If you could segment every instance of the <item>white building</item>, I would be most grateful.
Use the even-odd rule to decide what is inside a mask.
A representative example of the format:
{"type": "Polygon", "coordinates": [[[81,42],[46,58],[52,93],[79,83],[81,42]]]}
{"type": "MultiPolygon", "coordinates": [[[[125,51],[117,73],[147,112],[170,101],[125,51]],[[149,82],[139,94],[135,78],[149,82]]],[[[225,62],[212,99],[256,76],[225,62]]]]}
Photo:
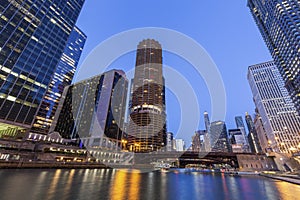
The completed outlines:
{"type": "Polygon", "coordinates": [[[174,149],[176,149],[176,151],[185,151],[185,141],[182,139],[174,139],[174,149]]]}
{"type": "Polygon", "coordinates": [[[270,146],[275,152],[286,153],[291,153],[300,147],[300,118],[288,92],[284,86],[284,82],[274,62],[268,62],[251,66],[248,68],[248,79],[253,95],[254,102],[261,117],[262,122],[269,141],[268,142],[270,146]]]}

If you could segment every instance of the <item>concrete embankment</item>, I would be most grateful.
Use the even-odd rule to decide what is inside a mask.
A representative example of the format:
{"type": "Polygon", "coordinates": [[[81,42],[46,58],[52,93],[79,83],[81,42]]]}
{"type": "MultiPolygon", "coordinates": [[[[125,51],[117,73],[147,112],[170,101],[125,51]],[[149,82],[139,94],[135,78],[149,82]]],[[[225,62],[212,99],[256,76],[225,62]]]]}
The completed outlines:
{"type": "Polygon", "coordinates": [[[290,177],[282,175],[275,175],[263,174],[264,173],[260,174],[262,176],[274,179],[283,181],[295,184],[300,185],[300,177],[290,177]]]}
{"type": "Polygon", "coordinates": [[[93,169],[100,168],[108,168],[107,166],[102,164],[96,163],[81,163],[55,162],[0,162],[0,169],[17,168],[59,168],[64,169],[62,168],[69,169],[74,169],[79,168],[77,169],[82,169],[95,168],[93,169]]]}

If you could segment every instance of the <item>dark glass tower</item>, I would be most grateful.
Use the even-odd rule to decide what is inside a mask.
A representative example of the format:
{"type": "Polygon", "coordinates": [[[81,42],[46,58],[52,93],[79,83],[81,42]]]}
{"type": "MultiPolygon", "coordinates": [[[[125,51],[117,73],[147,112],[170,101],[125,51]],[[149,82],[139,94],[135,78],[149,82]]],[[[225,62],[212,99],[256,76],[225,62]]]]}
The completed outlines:
{"type": "Polygon", "coordinates": [[[63,138],[70,139],[80,139],[86,147],[111,148],[116,148],[121,147],[121,142],[123,138],[123,127],[124,123],[128,82],[123,71],[119,70],[111,70],[102,74],[71,85],[65,88],[51,127],[49,132],[58,132],[63,138]]]}
{"type": "Polygon", "coordinates": [[[165,101],[165,91],[163,74],[162,69],[162,49],[160,44],[156,41],[152,39],[147,39],[140,42],[137,48],[135,72],[132,87],[132,93],[130,110],[130,114],[128,136],[128,146],[130,151],[139,152],[150,152],[159,150],[166,145],[166,124],[165,101]]]}
{"type": "Polygon", "coordinates": [[[210,126],[210,137],[211,151],[214,152],[229,152],[230,150],[228,138],[226,125],[225,122],[221,121],[215,121],[217,122],[212,122],[210,126]]]}
{"type": "Polygon", "coordinates": [[[247,113],[246,112],[245,119],[248,129],[249,133],[248,134],[248,139],[251,150],[254,153],[261,153],[263,152],[260,144],[257,132],[255,128],[255,126],[251,116],[247,113]]]}
{"type": "Polygon", "coordinates": [[[284,1],[280,0],[248,0],[248,6],[260,31],[275,62],[285,83],[285,86],[290,94],[299,114],[300,114],[300,57],[299,53],[300,45],[300,5],[299,0],[288,0],[284,1]]]}
{"type": "Polygon", "coordinates": [[[57,65],[63,52],[70,34],[74,26],[83,4],[85,0],[5,0],[1,0],[0,9],[1,16],[0,19],[0,33],[1,37],[0,44],[0,128],[10,126],[15,126],[22,129],[30,128],[34,120],[34,118],[51,81],[57,65]]]}
{"type": "Polygon", "coordinates": [[[72,80],[78,64],[86,39],[86,35],[77,27],[75,26],[72,31],[68,39],[68,41],[54,74],[54,75],[44,98],[36,116],[35,115],[35,120],[33,125],[31,129],[31,132],[42,134],[47,134],[53,119],[60,99],[64,89],[66,86],[71,84],[72,80]]]}

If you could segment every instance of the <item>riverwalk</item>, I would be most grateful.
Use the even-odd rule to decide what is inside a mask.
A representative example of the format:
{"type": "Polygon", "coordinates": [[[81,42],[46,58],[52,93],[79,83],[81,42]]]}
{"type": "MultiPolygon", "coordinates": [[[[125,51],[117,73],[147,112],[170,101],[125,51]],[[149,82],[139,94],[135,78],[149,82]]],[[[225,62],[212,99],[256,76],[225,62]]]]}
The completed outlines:
{"type": "Polygon", "coordinates": [[[296,176],[277,174],[271,174],[273,175],[261,173],[260,175],[266,177],[278,180],[284,181],[295,184],[300,185],[300,177],[295,175],[296,176]]]}

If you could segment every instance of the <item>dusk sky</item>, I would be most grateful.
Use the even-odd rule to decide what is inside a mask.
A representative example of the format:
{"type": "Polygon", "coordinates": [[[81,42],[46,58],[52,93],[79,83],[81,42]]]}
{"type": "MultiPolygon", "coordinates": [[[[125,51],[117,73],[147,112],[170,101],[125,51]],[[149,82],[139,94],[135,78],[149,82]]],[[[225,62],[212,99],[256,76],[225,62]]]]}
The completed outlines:
{"type": "MultiPolygon", "coordinates": [[[[227,98],[227,112],[225,121],[228,129],[235,128],[234,117],[240,115],[244,116],[245,112],[254,113],[254,104],[252,100],[252,96],[247,79],[247,66],[271,60],[271,57],[248,9],[246,0],[232,1],[226,1],[214,0],[204,1],[194,0],[182,2],[182,1],[155,0],[151,1],[132,0],[128,1],[120,0],[111,0],[109,1],[86,1],[77,23],[78,27],[85,32],[88,38],[81,59],[81,63],[96,46],[113,35],[130,29],[148,27],[158,27],[172,29],[180,32],[192,38],[204,47],[216,64],[220,72],[224,82],[227,98]]],[[[201,77],[194,76],[189,63],[175,55],[165,52],[164,55],[164,64],[173,67],[181,73],[191,84],[198,98],[201,115],[199,129],[204,127],[203,117],[202,116],[204,111],[211,112],[210,98],[206,87],[201,77]]],[[[178,101],[172,93],[168,90],[167,99],[168,131],[177,132],[180,121],[180,110],[178,101]]],[[[133,68],[135,64],[135,54],[131,53],[115,61],[109,68],[123,69],[125,71],[133,68]]],[[[188,141],[193,133],[186,133],[184,139],[188,141]]]]}

